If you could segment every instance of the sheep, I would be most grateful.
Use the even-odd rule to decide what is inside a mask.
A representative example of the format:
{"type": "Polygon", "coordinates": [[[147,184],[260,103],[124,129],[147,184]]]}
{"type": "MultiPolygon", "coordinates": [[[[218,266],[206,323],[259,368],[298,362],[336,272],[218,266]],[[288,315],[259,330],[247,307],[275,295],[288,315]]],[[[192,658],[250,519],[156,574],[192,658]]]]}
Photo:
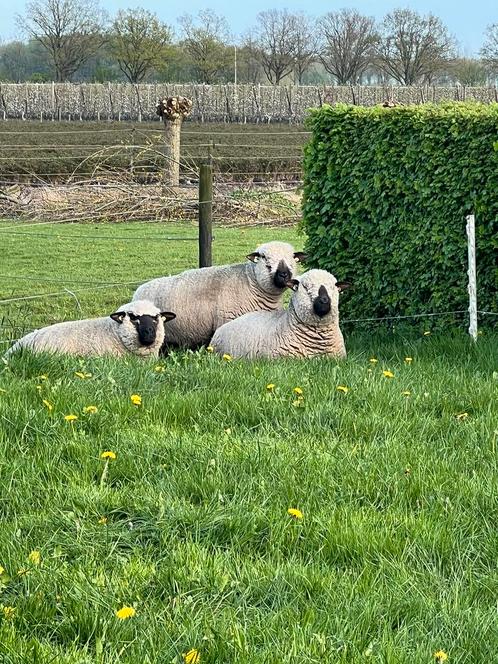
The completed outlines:
{"type": "Polygon", "coordinates": [[[143,357],[157,357],[164,340],[164,322],[175,319],[175,314],[170,312],[162,312],[150,302],[145,300],[137,300],[122,306],[108,317],[62,322],[31,332],[16,342],[6,353],[6,357],[23,348],[36,352],[44,352],[62,353],[71,355],[92,356],[110,355],[118,357],[130,353],[143,357]]]}
{"type": "Polygon", "coordinates": [[[216,331],[210,343],[215,352],[232,356],[248,358],[307,357],[319,355],[326,355],[338,358],[347,357],[343,338],[339,325],[338,303],[339,293],[349,286],[349,282],[338,282],[334,276],[326,271],[313,269],[303,274],[299,279],[290,279],[287,284],[293,291],[288,309],[269,312],[264,311],[249,313],[225,324],[216,331]]]}
{"type": "Polygon", "coordinates": [[[281,308],[287,281],[293,278],[297,262],[304,261],[304,252],[295,252],[290,244],[274,241],[260,246],[248,256],[249,263],[194,269],[169,277],[158,278],[141,285],[132,298],[147,298],[160,308],[172,308],[177,314],[176,320],[165,328],[165,347],[177,347],[196,348],[208,342],[217,328],[228,321],[248,312],[281,308]]]}

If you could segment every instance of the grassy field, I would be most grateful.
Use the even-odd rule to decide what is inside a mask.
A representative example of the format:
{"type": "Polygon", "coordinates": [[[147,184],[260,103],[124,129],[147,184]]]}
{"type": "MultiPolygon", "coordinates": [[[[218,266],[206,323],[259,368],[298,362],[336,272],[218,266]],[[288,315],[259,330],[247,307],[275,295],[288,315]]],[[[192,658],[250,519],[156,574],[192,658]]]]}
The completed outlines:
{"type": "MultiPolygon", "coordinates": [[[[162,167],[164,159],[161,155],[164,131],[159,121],[142,123],[120,122],[36,122],[8,121],[0,124],[0,176],[7,181],[27,179],[34,173],[45,179],[62,179],[74,171],[77,177],[92,173],[99,163],[103,169],[133,167],[135,175],[153,173],[162,167]],[[144,147],[131,149],[131,145],[144,147]]],[[[182,160],[184,173],[190,175],[189,168],[197,168],[200,159],[205,159],[211,152],[217,171],[234,174],[237,178],[253,173],[260,177],[276,174],[283,178],[300,177],[302,148],[308,137],[302,126],[283,124],[262,125],[206,124],[188,122],[183,125],[182,142],[182,160]]]]}
{"type": "MultiPolygon", "coordinates": [[[[494,663],[498,649],[496,618],[498,579],[496,560],[498,396],[498,347],[496,335],[485,333],[474,346],[461,328],[439,334],[347,333],[348,361],[226,362],[203,351],[147,362],[22,356],[0,370],[0,476],[2,480],[0,542],[0,662],[8,664],[176,663],[189,660],[182,656],[194,648],[202,663],[347,663],[430,664],[439,649],[448,654],[448,663],[494,663]],[[136,614],[122,620],[115,613],[130,606],[136,614]],[[111,450],[117,457],[106,462],[100,455],[111,450]],[[142,396],[141,406],[132,404],[132,394],[142,396]],[[303,518],[292,517],[287,509],[299,509],[303,518]]],[[[63,283],[77,295],[83,314],[104,314],[131,295],[133,286],[81,292],[81,282],[139,281],[196,264],[195,243],[157,240],[157,235],[195,237],[193,226],[151,225],[27,227],[22,231],[54,233],[54,237],[6,235],[2,224],[2,298],[62,290],[63,283]],[[34,281],[13,280],[12,275],[31,277],[34,281]]],[[[303,245],[293,229],[216,230],[215,262],[237,261],[260,241],[276,237],[303,245]]],[[[26,301],[23,316],[45,321],[79,315],[74,296],[26,301]]],[[[2,304],[12,325],[22,314],[18,304],[2,304]]],[[[341,308],[347,313],[347,294],[341,308]]]]}

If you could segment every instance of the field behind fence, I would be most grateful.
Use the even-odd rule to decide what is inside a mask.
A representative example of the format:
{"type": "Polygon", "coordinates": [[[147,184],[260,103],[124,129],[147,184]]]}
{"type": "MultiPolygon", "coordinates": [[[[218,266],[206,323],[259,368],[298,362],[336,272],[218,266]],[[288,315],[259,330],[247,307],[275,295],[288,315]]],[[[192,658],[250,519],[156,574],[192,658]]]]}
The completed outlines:
{"type": "Polygon", "coordinates": [[[302,123],[308,108],[341,102],[369,106],[389,101],[404,104],[417,104],[431,102],[474,100],[488,103],[498,101],[498,94],[495,86],[470,87],[458,86],[449,87],[427,86],[338,86],[326,85],[296,86],[244,85],[164,84],[160,83],[135,85],[123,83],[92,84],[86,83],[23,83],[19,84],[1,83],[0,88],[0,119],[73,120],[123,120],[149,121],[156,118],[156,103],[161,99],[172,96],[186,96],[193,100],[192,120],[200,122],[217,122],[264,123],[279,122],[302,123]]]}

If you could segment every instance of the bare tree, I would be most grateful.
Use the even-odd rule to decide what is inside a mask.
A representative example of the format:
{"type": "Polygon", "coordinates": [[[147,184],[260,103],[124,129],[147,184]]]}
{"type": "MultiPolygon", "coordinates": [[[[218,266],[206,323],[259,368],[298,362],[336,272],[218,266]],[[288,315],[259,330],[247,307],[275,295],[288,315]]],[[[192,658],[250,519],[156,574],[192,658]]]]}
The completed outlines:
{"type": "Polygon", "coordinates": [[[139,8],[119,11],[112,25],[110,39],[110,50],[116,59],[121,70],[129,81],[133,83],[139,83],[151,71],[162,64],[166,56],[168,47],[172,40],[172,31],[170,27],[159,21],[156,15],[144,9],[139,8]]]}
{"type": "Polygon", "coordinates": [[[105,40],[104,32],[105,14],[99,9],[98,0],[33,0],[26,5],[26,15],[17,17],[20,27],[33,39],[39,42],[49,53],[54,67],[56,80],[63,81],[68,79],[98,50],[105,40]]]}
{"type": "Polygon", "coordinates": [[[229,27],[225,18],[216,14],[211,10],[203,10],[198,13],[196,23],[191,15],[185,14],[178,19],[184,34],[183,47],[191,59],[200,80],[205,83],[214,83],[228,66],[231,58],[228,48],[231,37],[229,27]]]}
{"type": "Polygon", "coordinates": [[[498,69],[498,23],[487,26],[485,37],[485,42],[480,52],[481,57],[491,70],[495,73],[498,69]]]}
{"type": "Polygon", "coordinates": [[[296,83],[302,84],[304,75],[317,60],[319,40],[314,22],[304,13],[296,13],[295,40],[294,71],[296,83]]]}
{"type": "Polygon", "coordinates": [[[454,41],[450,36],[446,27],[439,18],[431,14],[423,16],[416,12],[409,9],[397,9],[386,15],[381,26],[381,33],[377,51],[379,64],[387,74],[403,85],[412,85],[422,81],[429,82],[445,65],[452,56],[454,48],[454,41]]]}
{"type": "Polygon", "coordinates": [[[484,64],[480,60],[469,58],[458,58],[451,62],[448,69],[449,75],[458,83],[463,86],[478,86],[486,84],[487,74],[484,64]]]}
{"type": "Polygon", "coordinates": [[[320,59],[326,70],[336,78],[338,84],[343,85],[358,82],[361,76],[372,61],[373,49],[377,39],[374,19],[363,15],[352,9],[344,9],[326,14],[320,22],[319,27],[323,41],[320,59]]]}
{"type": "Polygon", "coordinates": [[[296,63],[296,57],[297,25],[298,19],[296,15],[290,13],[286,10],[279,10],[273,9],[259,13],[257,18],[258,22],[255,32],[256,51],[266,76],[270,83],[278,85],[283,78],[292,73],[296,63]]]}

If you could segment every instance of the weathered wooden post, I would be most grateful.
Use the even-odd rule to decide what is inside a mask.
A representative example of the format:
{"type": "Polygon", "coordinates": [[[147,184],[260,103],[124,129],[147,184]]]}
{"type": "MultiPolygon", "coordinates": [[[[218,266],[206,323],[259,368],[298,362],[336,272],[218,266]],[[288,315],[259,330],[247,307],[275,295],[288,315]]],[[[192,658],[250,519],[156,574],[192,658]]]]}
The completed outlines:
{"type": "Polygon", "coordinates": [[[199,211],[198,215],[199,225],[199,267],[210,267],[212,264],[212,211],[213,181],[212,164],[209,162],[200,165],[199,189],[199,211]]]}
{"type": "Polygon", "coordinates": [[[170,97],[158,102],[156,109],[157,114],[162,118],[165,128],[165,152],[166,160],[164,174],[164,184],[171,186],[179,186],[180,148],[181,131],[182,121],[191,113],[192,107],[192,101],[185,97],[180,96],[176,97],[170,97]]]}

